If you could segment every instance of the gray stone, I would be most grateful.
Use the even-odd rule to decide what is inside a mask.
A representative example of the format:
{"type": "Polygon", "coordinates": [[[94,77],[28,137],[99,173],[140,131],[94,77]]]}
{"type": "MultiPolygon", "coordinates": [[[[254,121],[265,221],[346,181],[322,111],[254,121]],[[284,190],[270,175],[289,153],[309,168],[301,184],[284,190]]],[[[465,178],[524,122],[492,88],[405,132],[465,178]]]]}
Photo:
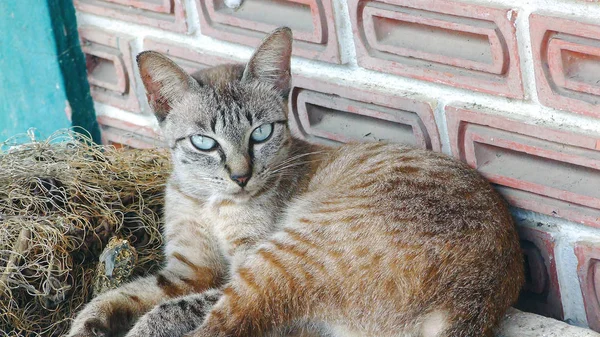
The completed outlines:
{"type": "Polygon", "coordinates": [[[600,334],[588,329],[572,326],[566,323],[553,319],[530,313],[522,312],[518,310],[511,308],[507,314],[496,334],[496,337],[600,337],[600,334]]]}

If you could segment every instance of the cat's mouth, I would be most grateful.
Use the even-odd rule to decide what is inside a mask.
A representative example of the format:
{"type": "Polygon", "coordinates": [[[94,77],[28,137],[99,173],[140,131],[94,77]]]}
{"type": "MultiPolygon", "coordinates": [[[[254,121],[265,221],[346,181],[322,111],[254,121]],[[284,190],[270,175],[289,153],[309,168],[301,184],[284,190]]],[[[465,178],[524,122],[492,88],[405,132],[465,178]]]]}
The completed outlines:
{"type": "Polygon", "coordinates": [[[254,186],[249,188],[250,187],[241,188],[228,194],[228,197],[233,200],[237,202],[246,202],[250,200],[252,198],[254,198],[260,195],[264,192],[264,188],[257,188],[254,186]]]}
{"type": "Polygon", "coordinates": [[[235,196],[243,196],[250,195],[251,193],[244,189],[240,189],[239,191],[233,193],[232,195],[235,196]]]}
{"type": "Polygon", "coordinates": [[[239,202],[245,202],[247,201],[252,197],[252,193],[245,189],[241,189],[231,194],[230,195],[230,196],[234,201],[239,202]]]}
{"type": "Polygon", "coordinates": [[[222,197],[238,202],[245,202],[251,199],[261,195],[264,193],[267,186],[259,184],[255,181],[254,182],[250,181],[245,187],[236,186],[233,188],[228,189],[221,192],[222,197]]]}

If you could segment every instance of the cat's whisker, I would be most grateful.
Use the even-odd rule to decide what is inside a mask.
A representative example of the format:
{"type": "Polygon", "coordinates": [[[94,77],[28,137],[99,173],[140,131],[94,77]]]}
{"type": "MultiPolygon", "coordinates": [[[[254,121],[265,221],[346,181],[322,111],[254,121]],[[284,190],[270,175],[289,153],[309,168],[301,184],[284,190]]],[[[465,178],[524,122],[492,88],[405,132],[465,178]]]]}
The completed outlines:
{"type": "Polygon", "coordinates": [[[319,154],[323,153],[325,151],[313,151],[315,152],[310,152],[301,154],[293,157],[288,158],[285,160],[280,162],[272,168],[277,168],[278,166],[282,166],[301,158],[312,155],[319,154]]]}
{"type": "Polygon", "coordinates": [[[266,169],[265,170],[267,174],[274,174],[283,170],[294,167],[303,165],[308,164],[316,163],[324,159],[322,158],[317,158],[319,159],[315,159],[302,161],[289,162],[285,165],[277,165],[273,167],[270,167],[266,169]]]}
{"type": "Polygon", "coordinates": [[[298,156],[296,157],[292,160],[285,160],[281,162],[279,162],[269,168],[273,169],[276,169],[280,167],[284,166],[302,159],[303,158],[307,156],[308,156],[308,154],[305,156],[298,156]]]}
{"type": "Polygon", "coordinates": [[[320,160],[313,160],[309,161],[306,161],[293,163],[286,166],[280,167],[274,170],[272,170],[268,173],[272,174],[275,174],[284,170],[299,166],[307,164],[312,163],[318,162],[320,160]]]}

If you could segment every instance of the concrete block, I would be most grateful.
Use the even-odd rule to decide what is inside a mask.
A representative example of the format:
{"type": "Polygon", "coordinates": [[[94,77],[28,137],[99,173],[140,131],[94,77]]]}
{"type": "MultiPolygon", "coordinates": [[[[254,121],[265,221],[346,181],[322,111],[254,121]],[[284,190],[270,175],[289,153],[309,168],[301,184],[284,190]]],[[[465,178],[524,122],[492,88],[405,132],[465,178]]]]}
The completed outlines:
{"type": "Polygon", "coordinates": [[[187,27],[184,3],[184,0],[74,0],[75,7],[79,11],[91,13],[97,15],[109,17],[125,21],[156,27],[162,29],[184,33],[187,32],[187,27]]]}
{"type": "Polygon", "coordinates": [[[600,337],[600,334],[594,332],[590,330],[578,327],[572,326],[560,321],[540,316],[535,314],[523,312],[510,308],[495,335],[497,337],[600,337]]]}
{"type": "Polygon", "coordinates": [[[288,26],[293,30],[294,38],[293,54],[297,56],[333,63],[340,63],[341,61],[332,5],[332,0],[258,0],[244,1],[239,8],[232,9],[226,5],[224,0],[196,0],[200,21],[202,33],[215,38],[254,47],[258,45],[262,39],[267,33],[280,26],[288,26]]]}
{"type": "Polygon", "coordinates": [[[175,44],[169,41],[153,38],[144,38],[144,50],[152,50],[163,53],[168,56],[185,70],[190,73],[206,68],[219,65],[233,63],[245,62],[247,60],[238,59],[217,55],[215,52],[202,50],[194,50],[185,45],[175,44]]]}
{"type": "Polygon", "coordinates": [[[134,123],[123,120],[105,116],[98,116],[97,120],[100,126],[102,137],[102,143],[106,145],[112,145],[118,147],[123,147],[125,146],[135,148],[161,148],[167,146],[162,142],[160,134],[150,127],[138,125],[134,123]]]}
{"type": "Polygon", "coordinates": [[[530,19],[531,39],[536,82],[539,99],[542,104],[551,107],[595,117],[600,117],[600,84],[598,80],[600,71],[600,26],[575,20],[538,14],[531,14],[530,19]]]}
{"type": "Polygon", "coordinates": [[[512,9],[477,5],[445,0],[348,0],[359,65],[374,70],[498,95],[515,98],[524,98],[517,44],[515,23],[518,13],[512,9]]]}
{"type": "Polygon", "coordinates": [[[557,271],[556,260],[554,254],[555,240],[552,234],[538,229],[520,226],[518,229],[524,256],[526,282],[520,296],[517,308],[529,312],[534,312],[541,315],[551,317],[562,320],[564,317],[557,271]]]}
{"type": "Polygon", "coordinates": [[[586,314],[589,326],[596,331],[600,331],[600,270],[600,242],[588,242],[584,241],[576,243],[575,250],[578,261],[578,274],[582,293],[584,301],[586,314]]]}
{"type": "Polygon", "coordinates": [[[86,64],[91,93],[94,100],[132,112],[140,112],[140,105],[134,89],[135,83],[131,45],[134,38],[128,35],[89,26],[79,27],[82,49],[86,59],[86,64]]]}
{"type": "Polygon", "coordinates": [[[353,141],[377,141],[381,140],[408,144],[424,148],[440,151],[440,142],[431,104],[424,100],[422,101],[412,98],[405,98],[395,94],[379,92],[369,89],[354,88],[303,77],[295,76],[293,82],[293,87],[290,97],[290,124],[294,133],[311,141],[332,144],[353,141]]]}
{"type": "Polygon", "coordinates": [[[574,128],[555,129],[516,118],[511,119],[486,113],[466,106],[447,106],[446,111],[450,144],[453,155],[469,164],[494,184],[510,203],[517,207],[560,217],[594,227],[600,227],[600,147],[600,136],[586,134],[574,128]]]}

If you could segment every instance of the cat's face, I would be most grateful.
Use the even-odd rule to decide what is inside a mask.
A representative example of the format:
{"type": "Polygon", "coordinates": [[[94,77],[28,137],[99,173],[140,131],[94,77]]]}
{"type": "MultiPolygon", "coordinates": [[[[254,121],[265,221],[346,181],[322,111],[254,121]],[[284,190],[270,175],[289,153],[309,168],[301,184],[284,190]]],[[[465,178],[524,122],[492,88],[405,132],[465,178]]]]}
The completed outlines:
{"type": "Polygon", "coordinates": [[[287,125],[287,111],[284,100],[277,92],[268,86],[257,83],[242,83],[238,81],[222,87],[204,86],[186,96],[180,103],[176,104],[165,120],[163,129],[171,147],[174,166],[173,177],[179,181],[181,188],[190,194],[200,197],[233,198],[240,200],[248,198],[270,187],[277,177],[277,171],[287,156],[288,152],[290,134],[287,125]]]}
{"type": "Polygon", "coordinates": [[[232,199],[238,201],[245,201],[272,187],[284,173],[291,137],[287,124],[286,96],[289,89],[289,67],[291,48],[291,34],[288,29],[279,29],[269,36],[257,50],[247,66],[224,66],[206,70],[191,77],[164,56],[153,52],[144,52],[137,57],[150,104],[159,120],[166,141],[171,148],[174,168],[172,177],[183,192],[193,197],[205,199],[232,199]]]}

